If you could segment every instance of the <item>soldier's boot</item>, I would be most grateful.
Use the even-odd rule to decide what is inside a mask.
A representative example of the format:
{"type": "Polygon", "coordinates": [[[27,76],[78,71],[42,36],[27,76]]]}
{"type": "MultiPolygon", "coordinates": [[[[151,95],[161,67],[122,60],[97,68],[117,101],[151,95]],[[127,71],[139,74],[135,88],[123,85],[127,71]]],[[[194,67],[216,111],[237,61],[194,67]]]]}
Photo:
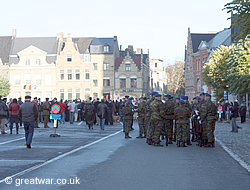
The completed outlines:
{"type": "Polygon", "coordinates": [[[204,147],[207,147],[208,143],[208,139],[205,139],[204,142],[204,147]]]}
{"type": "Polygon", "coordinates": [[[199,146],[201,147],[204,146],[204,140],[202,140],[204,139],[200,140],[199,146]]]}
{"type": "Polygon", "coordinates": [[[182,142],[178,141],[177,140],[177,145],[176,143],[177,147],[178,147],[182,146],[179,144],[182,142]]]}
{"type": "Polygon", "coordinates": [[[148,139],[148,145],[153,145],[153,143],[151,139],[148,139]]]}
{"type": "Polygon", "coordinates": [[[185,141],[182,141],[181,147],[188,147],[185,145],[185,141]]]}
{"type": "Polygon", "coordinates": [[[16,128],[16,134],[20,134],[18,133],[19,129],[19,125],[17,125],[16,128]]]}
{"type": "Polygon", "coordinates": [[[191,141],[194,142],[195,142],[195,135],[193,133],[191,141]]]}
{"type": "Polygon", "coordinates": [[[150,142],[149,141],[149,139],[147,137],[146,143],[150,142]]]}
{"type": "Polygon", "coordinates": [[[10,134],[12,134],[13,127],[14,126],[10,125],[10,134]]]}
{"type": "Polygon", "coordinates": [[[173,144],[172,139],[173,138],[169,138],[168,144],[173,144]]]}
{"type": "Polygon", "coordinates": [[[214,141],[211,142],[212,147],[215,147],[214,141]]]}
{"type": "Polygon", "coordinates": [[[190,141],[191,140],[187,140],[187,145],[191,145],[190,146],[192,145],[190,141]]]}

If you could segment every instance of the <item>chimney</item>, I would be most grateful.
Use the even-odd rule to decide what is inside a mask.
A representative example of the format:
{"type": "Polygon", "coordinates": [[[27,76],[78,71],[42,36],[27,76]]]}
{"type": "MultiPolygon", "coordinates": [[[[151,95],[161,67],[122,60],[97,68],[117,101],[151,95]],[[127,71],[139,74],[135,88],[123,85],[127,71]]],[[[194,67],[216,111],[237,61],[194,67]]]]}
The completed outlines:
{"type": "Polygon", "coordinates": [[[70,34],[68,34],[67,42],[72,42],[72,37],[71,39],[70,34]]]}
{"type": "Polygon", "coordinates": [[[15,38],[16,36],[16,29],[12,29],[12,38],[15,38]]]}
{"type": "Polygon", "coordinates": [[[114,36],[114,41],[118,40],[117,39],[117,36],[114,36]]]}
{"type": "Polygon", "coordinates": [[[120,52],[122,49],[122,45],[120,45],[120,52]]]}

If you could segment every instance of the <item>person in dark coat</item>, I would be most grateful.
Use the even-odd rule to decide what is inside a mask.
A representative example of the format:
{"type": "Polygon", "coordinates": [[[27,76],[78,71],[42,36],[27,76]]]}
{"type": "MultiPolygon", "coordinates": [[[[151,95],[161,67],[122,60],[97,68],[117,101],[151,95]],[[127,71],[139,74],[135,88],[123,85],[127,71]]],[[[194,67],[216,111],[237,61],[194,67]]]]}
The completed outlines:
{"type": "Polygon", "coordinates": [[[13,123],[17,124],[16,125],[16,134],[18,134],[19,126],[18,122],[19,123],[18,111],[20,107],[18,103],[17,104],[17,99],[15,98],[14,97],[13,101],[12,105],[11,103],[9,108],[10,114],[10,134],[12,134],[13,127],[13,123]]]}
{"type": "Polygon", "coordinates": [[[2,102],[0,99],[0,111],[1,109],[0,118],[1,130],[1,134],[7,134],[5,131],[5,124],[7,120],[9,117],[9,113],[8,108],[6,104],[7,100],[7,98],[3,98],[2,102]]]}
{"type": "Polygon", "coordinates": [[[240,115],[241,119],[241,123],[244,123],[246,120],[246,111],[247,113],[246,105],[243,103],[242,103],[239,110],[240,115]]]}
{"type": "Polygon", "coordinates": [[[89,129],[92,129],[93,131],[93,126],[95,119],[95,108],[91,101],[89,99],[86,103],[86,105],[84,107],[84,112],[86,119],[86,124],[88,125],[89,129]]]}
{"type": "Polygon", "coordinates": [[[230,132],[234,132],[237,133],[238,131],[238,127],[236,123],[236,120],[238,116],[238,104],[236,100],[233,104],[233,108],[232,106],[231,111],[232,116],[231,114],[232,120],[232,131],[230,132]]]}
{"type": "MultiPolygon", "coordinates": [[[[98,99],[94,102],[95,110],[96,114],[97,114],[98,105],[102,102],[99,101],[99,98],[96,98],[98,99]]],[[[100,122],[100,120],[98,116],[96,115],[96,124],[98,125],[100,122]]]]}
{"type": "Polygon", "coordinates": [[[106,104],[104,103],[104,99],[102,99],[100,104],[98,104],[97,110],[97,114],[100,119],[100,126],[101,130],[104,130],[104,125],[106,117],[107,119],[108,112],[108,108],[106,104]]]}
{"type": "Polygon", "coordinates": [[[111,100],[110,99],[108,103],[107,101],[108,111],[107,122],[104,123],[107,123],[107,126],[108,124],[113,125],[112,113],[113,109],[113,104],[111,100]]]}

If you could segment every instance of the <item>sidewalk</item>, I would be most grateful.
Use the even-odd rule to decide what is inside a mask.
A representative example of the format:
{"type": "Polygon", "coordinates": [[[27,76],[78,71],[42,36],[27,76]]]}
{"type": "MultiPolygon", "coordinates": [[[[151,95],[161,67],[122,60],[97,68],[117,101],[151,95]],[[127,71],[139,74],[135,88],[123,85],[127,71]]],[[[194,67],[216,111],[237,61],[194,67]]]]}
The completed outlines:
{"type": "Polygon", "coordinates": [[[240,128],[237,133],[230,132],[232,128],[231,123],[232,122],[228,123],[220,122],[222,123],[216,122],[215,135],[217,143],[220,143],[224,150],[237,161],[239,162],[239,164],[250,172],[250,119],[248,118],[247,118],[245,123],[241,124],[240,119],[241,118],[237,118],[237,125],[242,128],[240,128]]]}

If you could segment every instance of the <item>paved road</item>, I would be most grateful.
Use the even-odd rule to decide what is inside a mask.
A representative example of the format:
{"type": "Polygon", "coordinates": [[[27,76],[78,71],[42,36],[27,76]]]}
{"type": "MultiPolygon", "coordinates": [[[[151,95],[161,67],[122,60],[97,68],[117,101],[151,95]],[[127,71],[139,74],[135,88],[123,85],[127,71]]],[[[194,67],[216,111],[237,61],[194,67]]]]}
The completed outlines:
{"type": "Polygon", "coordinates": [[[60,128],[62,137],[56,138],[48,138],[49,133],[47,129],[36,129],[33,146],[31,150],[26,149],[20,144],[23,140],[2,144],[1,143],[11,139],[10,135],[4,136],[1,140],[0,163],[1,168],[0,173],[1,179],[14,174],[21,172],[20,174],[13,178],[13,182],[10,186],[3,181],[0,185],[0,189],[85,189],[90,190],[109,189],[137,189],[223,189],[249,189],[250,185],[250,174],[236,162],[233,158],[228,155],[218,143],[216,143],[216,148],[212,149],[200,148],[196,146],[190,146],[186,148],[177,148],[174,144],[167,147],[154,147],[146,145],[145,139],[139,139],[133,138],[138,135],[137,125],[136,130],[131,133],[132,139],[126,140],[121,130],[121,126],[107,126],[105,131],[99,130],[98,126],[93,131],[89,131],[84,125],[80,126],[74,125],[66,125],[60,128]],[[40,185],[31,184],[25,185],[25,180],[20,184],[21,178],[31,181],[46,179],[48,184],[40,185]],[[81,183],[76,185],[70,184],[62,185],[56,184],[56,182],[75,183],[81,183]],[[48,178],[53,180],[48,181],[48,178]]]}

